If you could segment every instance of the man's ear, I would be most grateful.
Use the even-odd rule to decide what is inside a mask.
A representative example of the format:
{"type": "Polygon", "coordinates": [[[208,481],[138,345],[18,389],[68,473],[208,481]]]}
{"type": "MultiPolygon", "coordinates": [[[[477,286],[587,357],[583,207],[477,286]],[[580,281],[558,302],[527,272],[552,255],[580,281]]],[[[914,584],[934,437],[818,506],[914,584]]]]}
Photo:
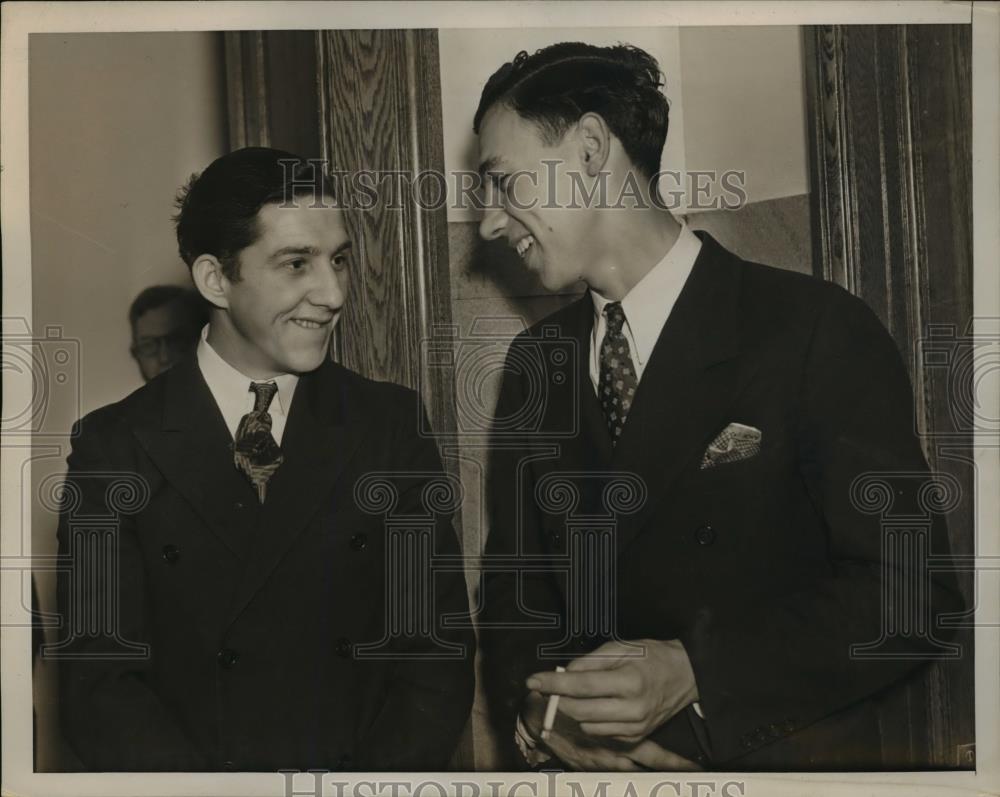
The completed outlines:
{"type": "Polygon", "coordinates": [[[205,254],[198,257],[194,262],[191,269],[192,278],[197,289],[207,302],[215,307],[222,308],[228,308],[228,293],[230,282],[223,272],[223,266],[215,256],[209,254],[205,254]]]}
{"type": "Polygon", "coordinates": [[[611,133],[605,121],[599,114],[588,112],[581,117],[577,124],[584,168],[588,176],[595,177],[603,171],[609,157],[611,144],[611,133]]]}

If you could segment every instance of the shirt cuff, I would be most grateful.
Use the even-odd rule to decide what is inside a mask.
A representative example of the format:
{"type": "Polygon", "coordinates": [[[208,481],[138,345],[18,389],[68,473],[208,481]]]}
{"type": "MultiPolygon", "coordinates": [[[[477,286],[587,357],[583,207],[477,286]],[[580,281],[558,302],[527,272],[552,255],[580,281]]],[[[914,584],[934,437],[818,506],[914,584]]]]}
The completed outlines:
{"type": "Polygon", "coordinates": [[[515,733],[515,741],[522,755],[529,766],[536,766],[549,760],[552,756],[543,750],[539,749],[537,741],[532,736],[523,722],[521,716],[517,715],[515,733]]]}

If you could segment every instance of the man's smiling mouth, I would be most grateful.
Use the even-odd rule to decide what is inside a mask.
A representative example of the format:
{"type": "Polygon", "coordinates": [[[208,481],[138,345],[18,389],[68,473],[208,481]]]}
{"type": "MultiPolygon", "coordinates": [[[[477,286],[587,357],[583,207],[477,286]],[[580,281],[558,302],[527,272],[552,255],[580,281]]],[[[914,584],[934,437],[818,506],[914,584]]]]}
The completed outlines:
{"type": "Polygon", "coordinates": [[[523,259],[531,247],[536,241],[530,233],[518,241],[515,246],[518,255],[523,259]]]}
{"type": "Polygon", "coordinates": [[[313,330],[322,329],[330,325],[333,319],[332,318],[322,321],[300,318],[292,318],[291,322],[303,328],[313,330]]]}

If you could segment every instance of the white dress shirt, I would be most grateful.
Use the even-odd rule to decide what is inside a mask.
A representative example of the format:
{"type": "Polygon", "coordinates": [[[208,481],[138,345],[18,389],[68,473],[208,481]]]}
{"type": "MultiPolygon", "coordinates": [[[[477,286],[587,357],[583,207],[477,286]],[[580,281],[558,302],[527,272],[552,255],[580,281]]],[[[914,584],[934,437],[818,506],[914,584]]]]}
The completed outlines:
{"type": "Polygon", "coordinates": [[[209,326],[207,323],[202,331],[196,354],[199,368],[222,414],[231,435],[234,439],[241,419],[254,408],[255,396],[250,387],[251,382],[274,382],[278,389],[268,408],[272,421],[271,432],[277,444],[281,444],[288,413],[299,377],[293,374],[280,375],[268,380],[254,380],[240,372],[223,359],[207,341],[209,326]]]}
{"type": "MultiPolygon", "coordinates": [[[[626,319],[623,332],[628,342],[638,382],[642,377],[643,371],[662,330],[691,271],[701,248],[701,241],[683,221],[677,240],[660,261],[631,289],[621,302],[626,319]]],[[[596,393],[599,380],[600,350],[606,331],[606,319],[603,309],[610,301],[592,289],[590,291],[595,313],[590,350],[590,377],[596,393]]]]}

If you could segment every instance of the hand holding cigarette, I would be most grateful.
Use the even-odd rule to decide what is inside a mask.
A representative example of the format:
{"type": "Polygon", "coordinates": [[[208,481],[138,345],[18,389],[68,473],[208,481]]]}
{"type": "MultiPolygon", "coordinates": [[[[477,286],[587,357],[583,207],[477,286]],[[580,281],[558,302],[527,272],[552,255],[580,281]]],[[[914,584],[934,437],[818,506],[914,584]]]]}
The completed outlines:
{"type": "MultiPolygon", "coordinates": [[[[560,696],[559,694],[551,694],[548,699],[541,732],[541,738],[543,741],[547,740],[553,727],[558,708],[558,704],[560,696]]],[[[561,666],[556,666],[555,671],[561,673],[565,673],[565,668],[561,666]]]]}

